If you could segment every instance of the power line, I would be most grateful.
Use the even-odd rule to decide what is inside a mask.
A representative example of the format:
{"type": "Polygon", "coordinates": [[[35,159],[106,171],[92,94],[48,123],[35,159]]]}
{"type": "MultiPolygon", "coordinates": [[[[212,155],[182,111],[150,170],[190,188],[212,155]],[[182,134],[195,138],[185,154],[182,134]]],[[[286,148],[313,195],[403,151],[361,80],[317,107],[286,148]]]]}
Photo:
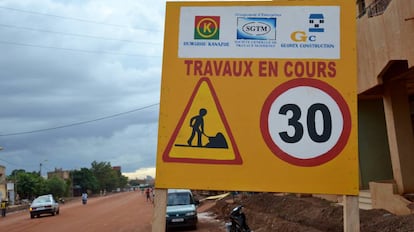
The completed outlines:
{"type": "Polygon", "coordinates": [[[64,51],[79,52],[95,54],[101,54],[118,55],[123,56],[142,57],[162,57],[160,56],[152,56],[139,54],[121,53],[106,51],[89,50],[79,49],[69,48],[50,46],[38,45],[23,43],[18,42],[2,41],[0,39],[0,44],[5,44],[18,46],[31,47],[47,49],[64,50],[64,51]]]}
{"type": "Polygon", "coordinates": [[[129,26],[117,24],[114,24],[102,22],[86,19],[71,17],[57,15],[39,12],[26,10],[9,7],[0,6],[0,9],[3,9],[13,11],[30,14],[40,15],[44,16],[51,17],[68,20],[80,21],[80,22],[96,24],[103,25],[120,28],[136,30],[143,30],[148,31],[161,32],[158,30],[152,30],[145,28],[133,28],[129,26]]]}
{"type": "Polygon", "coordinates": [[[15,164],[3,159],[0,159],[0,161],[2,161],[10,165],[14,166],[19,167],[19,165],[15,164]]]}
{"type": "Polygon", "coordinates": [[[147,44],[160,45],[161,43],[148,42],[144,41],[139,41],[120,39],[103,37],[99,36],[90,35],[73,33],[62,32],[49,30],[35,28],[19,26],[4,24],[0,24],[0,27],[12,28],[15,29],[32,31],[39,32],[57,34],[68,36],[79,37],[89,38],[96,39],[104,40],[117,41],[129,43],[142,44],[147,44]]]}
{"type": "Polygon", "coordinates": [[[28,131],[19,132],[3,134],[0,134],[0,137],[13,136],[28,134],[43,132],[47,131],[60,129],[70,127],[82,125],[103,120],[113,118],[132,113],[146,109],[154,106],[159,105],[159,103],[155,103],[150,105],[135,109],[128,111],[115,114],[98,118],[90,120],[83,121],[69,124],[59,126],[47,128],[34,130],[28,131]]]}

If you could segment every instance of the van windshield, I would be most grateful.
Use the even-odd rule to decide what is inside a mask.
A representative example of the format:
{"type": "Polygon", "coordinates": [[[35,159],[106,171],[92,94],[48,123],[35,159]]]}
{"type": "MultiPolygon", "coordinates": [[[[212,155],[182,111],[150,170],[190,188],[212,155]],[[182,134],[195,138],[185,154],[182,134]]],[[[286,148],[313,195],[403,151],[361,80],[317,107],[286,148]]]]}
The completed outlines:
{"type": "Polygon", "coordinates": [[[182,192],[184,193],[169,193],[168,196],[168,200],[167,205],[170,206],[179,205],[183,205],[194,204],[194,202],[190,194],[188,193],[182,192]]]}

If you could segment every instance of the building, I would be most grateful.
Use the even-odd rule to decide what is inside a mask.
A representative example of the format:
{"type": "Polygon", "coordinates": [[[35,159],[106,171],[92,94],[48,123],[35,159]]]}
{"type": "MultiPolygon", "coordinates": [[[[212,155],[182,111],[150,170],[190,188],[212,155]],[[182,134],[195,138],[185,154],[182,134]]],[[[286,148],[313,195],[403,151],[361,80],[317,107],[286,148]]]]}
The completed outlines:
{"type": "Polygon", "coordinates": [[[113,166],[112,169],[120,173],[121,173],[121,166],[113,166]]]}
{"type": "Polygon", "coordinates": [[[70,176],[70,171],[66,171],[61,169],[54,168],[56,169],[52,172],[48,172],[47,174],[47,178],[49,179],[53,177],[54,177],[54,176],[66,181],[67,179],[68,181],[71,177],[70,176]]]}
{"type": "Polygon", "coordinates": [[[357,23],[358,92],[358,104],[360,183],[360,190],[367,191],[371,194],[372,208],[383,208],[397,214],[407,214],[412,213],[410,209],[413,203],[403,196],[414,192],[414,122],[414,47],[411,40],[414,36],[414,1],[400,0],[356,0],[358,14],[357,23]]]}
{"type": "Polygon", "coordinates": [[[0,166],[0,201],[6,199],[7,199],[6,178],[6,167],[1,165],[0,166]]]}

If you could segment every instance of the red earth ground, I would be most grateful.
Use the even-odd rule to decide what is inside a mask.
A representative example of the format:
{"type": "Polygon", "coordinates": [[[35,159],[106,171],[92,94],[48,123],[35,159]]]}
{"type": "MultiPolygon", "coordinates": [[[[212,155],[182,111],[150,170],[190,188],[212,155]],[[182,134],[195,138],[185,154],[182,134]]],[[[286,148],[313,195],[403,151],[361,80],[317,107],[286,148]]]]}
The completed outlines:
{"type": "MultiPolygon", "coordinates": [[[[90,232],[94,231],[105,232],[151,232],[154,206],[151,202],[147,202],[144,194],[137,192],[126,192],[104,196],[90,197],[86,205],[82,205],[80,198],[75,198],[60,205],[60,214],[55,216],[43,215],[38,218],[31,219],[27,206],[20,209],[16,207],[10,207],[6,217],[0,217],[0,231],[15,232],[50,232],[54,231],[63,232],[90,232]]],[[[206,204],[199,208],[200,214],[197,232],[224,232],[224,226],[221,222],[209,216],[208,212],[200,212],[205,211],[206,207],[211,208],[206,204]]]]}
{"type": "MultiPolygon", "coordinates": [[[[214,214],[218,220],[227,221],[230,210],[240,204],[244,206],[244,210],[250,227],[254,232],[270,232],[274,231],[283,232],[343,232],[343,206],[322,199],[311,197],[298,197],[295,195],[278,195],[270,193],[247,194],[233,201],[232,197],[228,197],[217,201],[208,211],[214,214]]],[[[360,210],[360,232],[414,232],[414,215],[398,216],[394,215],[387,211],[378,209],[371,210],[360,210]]]]}
{"type": "MultiPolygon", "coordinates": [[[[233,200],[231,196],[217,201],[204,200],[199,208],[199,223],[197,231],[204,232],[225,232],[224,222],[228,220],[229,211],[237,205],[244,205],[249,226],[255,232],[339,232],[343,232],[343,209],[340,205],[314,197],[298,197],[294,195],[278,195],[270,193],[245,194],[233,200]]],[[[83,206],[79,200],[62,205],[61,213],[57,216],[46,216],[34,219],[30,219],[28,211],[25,210],[8,214],[6,218],[0,218],[0,231],[16,232],[25,231],[35,232],[40,231],[91,231],[148,232],[152,231],[151,221],[152,217],[153,205],[145,201],[145,197],[135,192],[115,194],[111,196],[91,198],[87,205],[83,206]]],[[[414,232],[414,215],[396,216],[384,210],[360,210],[361,232],[414,232]]]]}

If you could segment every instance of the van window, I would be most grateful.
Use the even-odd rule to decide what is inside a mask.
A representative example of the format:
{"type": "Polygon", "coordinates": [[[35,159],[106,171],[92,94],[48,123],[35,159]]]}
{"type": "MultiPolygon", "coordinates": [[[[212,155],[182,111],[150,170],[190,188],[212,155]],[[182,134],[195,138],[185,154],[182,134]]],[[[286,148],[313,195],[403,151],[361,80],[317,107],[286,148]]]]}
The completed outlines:
{"type": "Polygon", "coordinates": [[[167,206],[181,205],[185,205],[194,204],[194,201],[191,195],[192,194],[190,194],[186,192],[178,192],[176,193],[169,193],[168,195],[168,199],[167,206]]]}

